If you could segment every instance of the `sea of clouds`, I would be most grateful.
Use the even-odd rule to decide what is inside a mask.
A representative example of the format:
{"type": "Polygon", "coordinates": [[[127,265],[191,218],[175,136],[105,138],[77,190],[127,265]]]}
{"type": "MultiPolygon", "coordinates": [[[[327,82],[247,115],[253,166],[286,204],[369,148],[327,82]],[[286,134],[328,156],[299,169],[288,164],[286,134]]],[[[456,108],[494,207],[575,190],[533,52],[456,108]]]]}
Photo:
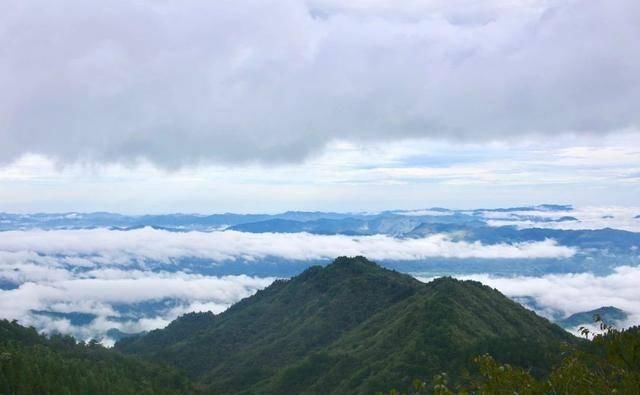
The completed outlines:
{"type": "MultiPolygon", "coordinates": [[[[48,333],[59,332],[73,335],[80,339],[100,338],[106,344],[113,344],[114,340],[105,334],[112,328],[124,333],[136,333],[166,326],[172,320],[185,313],[195,311],[221,312],[234,303],[269,285],[277,275],[211,275],[206,267],[239,262],[250,274],[252,265],[264,264],[265,260],[293,262],[301,270],[313,264],[324,264],[341,255],[363,255],[377,261],[423,261],[431,258],[478,259],[568,259],[580,252],[577,248],[564,246],[551,239],[533,242],[487,244],[454,240],[442,233],[421,238],[402,238],[383,235],[364,236],[322,235],[303,233],[249,233],[234,231],[199,231],[177,232],[146,227],[132,230],[107,229],[17,230],[0,232],[0,318],[14,319],[48,333]],[[70,314],[91,314],[90,322],[78,324],[70,314]],[[198,259],[201,267],[184,265],[185,259],[198,259]]],[[[640,267],[618,267],[609,275],[599,277],[589,273],[536,276],[499,277],[488,274],[465,275],[461,277],[477,280],[494,287],[513,298],[525,296],[535,298],[540,314],[563,316],[607,305],[614,305],[630,313],[628,324],[640,323],[640,267]]]]}
{"type": "MultiPolygon", "coordinates": [[[[570,257],[576,253],[576,249],[558,245],[552,240],[514,244],[485,244],[451,240],[446,235],[435,235],[418,239],[403,239],[383,235],[361,236],[266,233],[248,233],[232,231],[198,232],[174,232],[146,227],[132,230],[92,229],[58,230],[26,230],[2,232],[0,239],[0,279],[5,289],[0,291],[0,310],[2,318],[15,319],[46,332],[69,333],[84,339],[104,336],[107,330],[114,328],[126,333],[133,333],[162,327],[180,315],[192,311],[222,311],[231,304],[270,284],[274,278],[243,275],[227,276],[212,276],[181,266],[182,258],[204,259],[207,265],[217,265],[222,262],[237,261],[250,265],[266,258],[300,262],[300,270],[313,263],[325,263],[340,255],[364,255],[376,260],[418,260],[436,257],[492,259],[507,258],[555,258],[570,257]],[[76,325],[66,316],[53,316],[34,313],[42,311],[64,313],[83,313],[98,316],[88,324],[76,325]],[[125,313],[116,306],[136,306],[137,310],[125,313]],[[144,308],[144,303],[153,303],[152,307],[144,308]]],[[[106,344],[114,342],[106,337],[106,344]]]]}
{"type": "Polygon", "coordinates": [[[220,261],[239,259],[252,260],[268,257],[275,257],[293,260],[321,260],[343,255],[352,256],[361,255],[380,260],[413,260],[433,257],[466,258],[568,258],[576,253],[576,249],[558,245],[552,240],[511,244],[495,244],[487,245],[477,242],[453,241],[446,235],[437,234],[422,238],[399,238],[383,235],[364,236],[324,235],[304,233],[249,233],[233,231],[198,232],[174,232],[147,227],[142,229],[126,230],[94,229],[5,231],[0,239],[0,252],[21,254],[35,252],[44,257],[61,256],[71,259],[70,263],[77,266],[104,263],[114,264],[148,260],[168,262],[173,258],[186,257],[205,258],[220,261]]]}

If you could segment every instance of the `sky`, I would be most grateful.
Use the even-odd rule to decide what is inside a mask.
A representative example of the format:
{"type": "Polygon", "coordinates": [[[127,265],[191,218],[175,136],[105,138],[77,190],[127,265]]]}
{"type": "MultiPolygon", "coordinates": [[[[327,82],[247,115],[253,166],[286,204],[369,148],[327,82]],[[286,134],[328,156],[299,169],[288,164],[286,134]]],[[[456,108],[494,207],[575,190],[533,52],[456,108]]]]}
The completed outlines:
{"type": "Polygon", "coordinates": [[[522,0],[414,0],[402,2],[387,0],[237,0],[229,1],[115,0],[98,4],[77,0],[23,0],[4,3],[0,26],[0,212],[109,211],[129,213],[194,212],[272,212],[292,210],[370,211],[438,206],[457,208],[491,207],[544,203],[566,203],[581,206],[636,206],[640,188],[640,3],[634,0],[522,0]]]}

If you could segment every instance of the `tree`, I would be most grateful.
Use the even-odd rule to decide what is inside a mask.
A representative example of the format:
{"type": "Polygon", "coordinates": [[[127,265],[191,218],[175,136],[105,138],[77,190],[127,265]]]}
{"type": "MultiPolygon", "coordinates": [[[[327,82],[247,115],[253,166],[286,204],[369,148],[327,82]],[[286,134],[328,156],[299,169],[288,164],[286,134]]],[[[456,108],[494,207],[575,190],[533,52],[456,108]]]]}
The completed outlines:
{"type": "MultiPolygon", "coordinates": [[[[624,330],[619,330],[603,322],[598,316],[594,319],[599,325],[602,333],[593,333],[587,328],[580,328],[581,333],[588,341],[561,351],[566,355],[559,364],[545,377],[537,378],[525,369],[507,364],[501,364],[488,354],[476,357],[474,362],[479,374],[470,382],[452,389],[445,374],[435,375],[430,384],[417,380],[407,395],[500,394],[510,395],[514,394],[523,395],[546,394],[563,395],[583,394],[587,395],[614,394],[622,394],[637,395],[640,388],[640,327],[634,327],[624,330]]],[[[405,395],[396,390],[392,390],[388,395],[405,395]]]]}

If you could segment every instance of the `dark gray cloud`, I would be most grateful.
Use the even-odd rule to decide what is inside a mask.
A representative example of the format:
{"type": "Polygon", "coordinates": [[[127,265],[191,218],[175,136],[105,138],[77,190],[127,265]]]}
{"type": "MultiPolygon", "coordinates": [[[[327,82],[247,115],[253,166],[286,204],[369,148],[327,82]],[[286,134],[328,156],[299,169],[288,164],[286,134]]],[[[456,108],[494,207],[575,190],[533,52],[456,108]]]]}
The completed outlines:
{"type": "Polygon", "coordinates": [[[59,161],[128,162],[144,157],[166,168],[197,162],[285,162],[303,159],[336,138],[360,141],[423,137],[483,141],[516,139],[527,134],[553,135],[562,132],[598,134],[625,128],[637,128],[640,121],[640,53],[637,40],[640,35],[640,3],[635,0],[560,1],[484,2],[411,1],[399,6],[396,1],[374,0],[353,2],[348,8],[333,0],[225,1],[151,1],[115,0],[107,2],[24,0],[5,3],[0,19],[0,162],[10,162],[25,153],[41,153],[59,161]]]}

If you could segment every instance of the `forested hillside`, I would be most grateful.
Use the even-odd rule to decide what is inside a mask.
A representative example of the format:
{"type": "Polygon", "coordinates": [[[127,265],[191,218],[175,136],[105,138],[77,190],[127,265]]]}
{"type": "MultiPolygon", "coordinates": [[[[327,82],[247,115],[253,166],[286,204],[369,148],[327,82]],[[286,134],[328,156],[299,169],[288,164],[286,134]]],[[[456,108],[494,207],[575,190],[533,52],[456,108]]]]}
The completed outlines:
{"type": "Polygon", "coordinates": [[[87,344],[77,344],[73,338],[64,336],[53,336],[49,338],[40,335],[32,328],[26,328],[14,322],[3,320],[0,323],[0,394],[62,394],[129,394],[133,395],[146,394],[195,394],[194,390],[186,377],[172,368],[131,357],[124,356],[112,350],[106,349],[94,342],[87,344]]]}
{"type": "Polygon", "coordinates": [[[368,394],[394,386],[406,388],[417,374],[450,371],[462,380],[470,374],[466,368],[474,356],[487,352],[503,360],[531,369],[534,374],[544,374],[551,363],[558,359],[557,350],[562,343],[575,343],[577,339],[494,290],[479,283],[444,278],[425,284],[407,275],[385,269],[361,257],[339,258],[326,267],[313,267],[290,280],[281,280],[216,316],[205,313],[184,316],[165,328],[137,338],[124,339],[115,346],[118,350],[164,362],[184,368],[191,378],[213,393],[249,393],[368,394]]]}
{"type": "Polygon", "coordinates": [[[583,342],[576,346],[561,349],[563,359],[551,372],[543,377],[535,377],[528,369],[499,362],[488,353],[474,358],[474,364],[479,374],[464,383],[453,384],[446,373],[438,374],[429,380],[415,379],[410,390],[406,392],[393,389],[386,395],[468,395],[472,394],[483,395],[504,394],[533,395],[600,395],[604,394],[637,395],[640,391],[640,327],[633,327],[622,331],[610,326],[596,316],[602,332],[595,335],[582,328],[583,335],[592,341],[583,342]]]}

